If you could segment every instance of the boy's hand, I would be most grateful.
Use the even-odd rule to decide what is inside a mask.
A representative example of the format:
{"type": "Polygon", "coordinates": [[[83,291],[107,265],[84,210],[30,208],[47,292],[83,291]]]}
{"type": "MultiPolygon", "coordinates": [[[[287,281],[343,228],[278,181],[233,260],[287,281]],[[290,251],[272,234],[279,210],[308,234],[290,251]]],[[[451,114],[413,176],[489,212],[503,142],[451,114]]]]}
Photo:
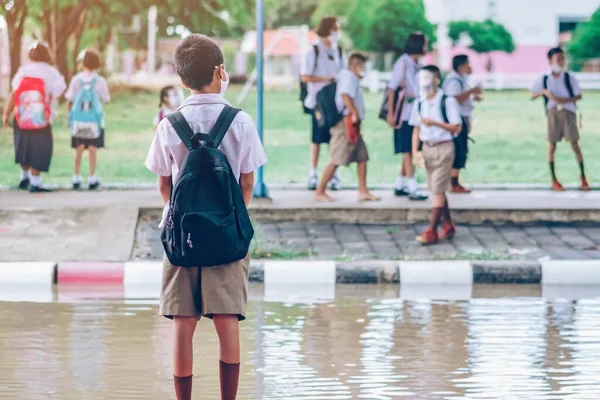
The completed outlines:
{"type": "Polygon", "coordinates": [[[359,122],[359,118],[357,114],[355,113],[351,113],[351,120],[353,124],[357,124],[359,122]]]}
{"type": "Polygon", "coordinates": [[[9,115],[4,114],[2,120],[3,127],[8,127],[9,125],[9,117],[10,119],[9,115]]]}
{"type": "Polygon", "coordinates": [[[395,128],[395,121],[394,114],[392,113],[388,113],[387,120],[388,125],[389,125],[393,128],[395,128]]]}
{"type": "Polygon", "coordinates": [[[433,120],[429,118],[426,118],[422,119],[423,124],[429,127],[430,126],[435,126],[436,124],[437,123],[433,120]]]}
{"type": "Polygon", "coordinates": [[[483,101],[485,99],[482,96],[478,95],[477,94],[474,98],[474,101],[479,102],[483,101]]]}
{"type": "Polygon", "coordinates": [[[482,92],[482,88],[479,86],[477,86],[471,89],[471,93],[477,96],[481,94],[482,92]]]}
{"type": "Polygon", "coordinates": [[[422,155],[423,154],[419,151],[413,151],[413,163],[419,168],[424,169],[424,163],[422,155]]]}
{"type": "Polygon", "coordinates": [[[548,99],[552,100],[556,100],[556,96],[551,92],[547,89],[546,88],[543,92],[543,95],[547,97],[548,99]]]}

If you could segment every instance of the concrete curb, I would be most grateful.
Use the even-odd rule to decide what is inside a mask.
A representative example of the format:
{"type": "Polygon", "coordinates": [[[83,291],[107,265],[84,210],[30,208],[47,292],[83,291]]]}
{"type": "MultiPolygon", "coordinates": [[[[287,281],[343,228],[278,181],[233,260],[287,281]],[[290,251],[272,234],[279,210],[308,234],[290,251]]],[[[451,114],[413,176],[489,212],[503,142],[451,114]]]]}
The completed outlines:
{"type": "MultiPolygon", "coordinates": [[[[497,284],[513,284],[588,285],[600,284],[600,260],[553,260],[537,262],[525,261],[386,261],[364,261],[356,262],[256,260],[250,263],[250,281],[263,283],[267,286],[305,285],[368,284],[448,285],[497,284]]],[[[0,284],[58,284],[97,285],[118,284],[131,289],[161,286],[162,262],[157,260],[133,262],[64,262],[0,263],[0,284]]]]}

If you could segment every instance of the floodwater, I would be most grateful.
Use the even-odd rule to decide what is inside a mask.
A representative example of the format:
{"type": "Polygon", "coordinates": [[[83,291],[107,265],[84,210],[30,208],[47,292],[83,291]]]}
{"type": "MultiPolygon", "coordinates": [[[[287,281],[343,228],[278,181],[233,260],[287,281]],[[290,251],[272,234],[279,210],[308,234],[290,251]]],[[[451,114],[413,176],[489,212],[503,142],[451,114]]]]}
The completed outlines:
{"type": "MultiPolygon", "coordinates": [[[[243,373],[240,384],[239,399],[475,399],[600,399],[600,296],[569,300],[543,298],[536,286],[497,291],[491,286],[475,289],[470,298],[463,300],[409,300],[399,298],[397,290],[346,286],[336,290],[335,298],[328,301],[295,303],[264,299],[262,286],[252,286],[248,321],[242,322],[243,373]]],[[[157,316],[156,300],[126,300],[92,295],[67,302],[34,303],[20,302],[0,302],[0,399],[48,399],[99,400],[172,399],[170,322],[157,316]]],[[[201,321],[195,339],[195,399],[218,399],[218,352],[216,336],[210,322],[201,321]]]]}

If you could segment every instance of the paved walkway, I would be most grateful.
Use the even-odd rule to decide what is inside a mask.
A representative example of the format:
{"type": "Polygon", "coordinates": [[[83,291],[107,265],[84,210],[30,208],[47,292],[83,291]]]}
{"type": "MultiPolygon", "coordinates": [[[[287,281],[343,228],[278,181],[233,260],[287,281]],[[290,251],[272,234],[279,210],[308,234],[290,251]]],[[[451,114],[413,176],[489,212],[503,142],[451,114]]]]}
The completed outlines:
{"type": "MultiPolygon", "coordinates": [[[[537,260],[542,259],[600,259],[600,224],[554,225],[461,225],[454,241],[426,247],[415,242],[415,236],[425,228],[424,224],[387,225],[383,224],[280,223],[256,223],[255,258],[287,258],[341,260],[359,260],[374,259],[397,260],[470,259],[492,260],[513,259],[537,260]]],[[[142,217],[138,225],[132,259],[137,260],[162,258],[162,252],[157,225],[158,213],[151,212],[142,217]]]]}

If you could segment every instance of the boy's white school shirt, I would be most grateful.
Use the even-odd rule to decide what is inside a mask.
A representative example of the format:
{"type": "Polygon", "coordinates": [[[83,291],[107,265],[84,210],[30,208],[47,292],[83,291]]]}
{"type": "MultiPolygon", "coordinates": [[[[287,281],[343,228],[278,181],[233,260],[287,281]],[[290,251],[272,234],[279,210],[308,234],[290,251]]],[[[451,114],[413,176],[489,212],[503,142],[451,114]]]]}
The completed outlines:
{"type": "Polygon", "coordinates": [[[17,90],[23,79],[27,77],[43,79],[45,85],[47,98],[50,100],[50,108],[51,110],[50,123],[52,123],[56,117],[57,99],[62,95],[66,88],[66,83],[64,78],[56,68],[46,63],[40,62],[31,62],[20,67],[12,80],[12,91],[17,90]]]}
{"type": "MultiPolygon", "coordinates": [[[[427,143],[436,143],[453,140],[455,136],[450,132],[437,126],[427,126],[422,123],[422,119],[431,119],[437,122],[444,122],[441,110],[441,101],[444,94],[443,90],[438,90],[434,98],[430,100],[423,97],[415,101],[410,120],[410,125],[420,128],[420,140],[427,143]],[[421,112],[419,113],[418,103],[421,102],[421,112]]],[[[446,113],[450,124],[455,125],[461,125],[462,121],[460,113],[460,109],[457,100],[453,97],[447,97],[446,102],[446,113]]]]}
{"type": "Polygon", "coordinates": [[[110,101],[110,95],[108,85],[106,79],[97,73],[95,72],[82,71],[73,77],[65,94],[65,98],[69,101],[73,102],[76,96],[82,87],[82,82],[85,84],[92,82],[92,80],[96,79],[95,89],[101,102],[105,103],[110,101]]]}
{"type": "MultiPolygon", "coordinates": [[[[464,76],[454,71],[453,71],[448,74],[444,80],[443,87],[443,91],[449,96],[456,97],[460,95],[471,88],[467,78],[464,76]]],[[[472,96],[469,96],[463,103],[459,103],[461,115],[466,118],[471,119],[474,107],[472,96]]]]}
{"type": "MultiPolygon", "coordinates": [[[[544,76],[548,75],[548,80],[547,85],[550,92],[557,96],[567,98],[571,97],[565,84],[565,76],[563,71],[558,77],[555,77],[550,70],[546,75],[540,76],[534,83],[530,89],[531,93],[538,93],[544,90],[543,84],[544,76]]],[[[570,72],[570,81],[574,96],[578,96],[582,94],[577,78],[570,72]]],[[[562,105],[564,109],[576,113],[578,108],[574,102],[570,102],[562,105]]],[[[557,103],[553,100],[549,99],[547,106],[547,109],[557,108],[557,103]]]]}
{"type": "MultiPolygon", "coordinates": [[[[231,166],[235,179],[239,182],[240,175],[250,173],[255,171],[268,161],[253,120],[248,114],[242,111],[238,113],[219,148],[226,156],[231,166]]],[[[186,158],[188,150],[172,127],[169,121],[165,118],[159,125],[153,139],[145,164],[148,169],[158,175],[166,177],[171,175],[174,186],[178,178],[186,158]]],[[[197,94],[189,97],[179,109],[194,132],[209,133],[225,106],[229,104],[220,94],[197,94]]],[[[162,225],[168,212],[168,203],[163,212],[162,225]]]]}
{"type": "Polygon", "coordinates": [[[354,73],[347,69],[345,69],[337,76],[337,83],[336,96],[335,98],[337,110],[345,115],[350,115],[350,110],[346,108],[341,94],[345,94],[351,97],[358,112],[358,117],[361,121],[365,120],[366,113],[365,112],[363,90],[360,84],[360,80],[354,73]]]}

